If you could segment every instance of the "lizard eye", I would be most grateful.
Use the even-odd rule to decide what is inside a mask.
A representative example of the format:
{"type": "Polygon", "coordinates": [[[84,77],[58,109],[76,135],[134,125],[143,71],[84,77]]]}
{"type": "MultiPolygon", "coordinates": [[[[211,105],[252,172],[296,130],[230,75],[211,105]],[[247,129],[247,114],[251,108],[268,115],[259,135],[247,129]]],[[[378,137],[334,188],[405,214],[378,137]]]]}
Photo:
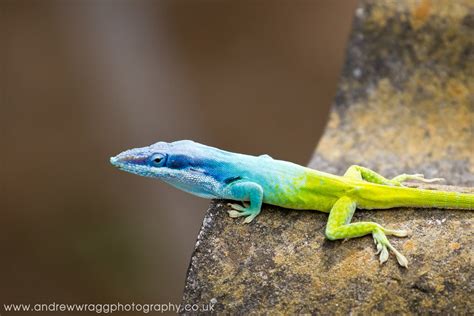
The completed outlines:
{"type": "Polygon", "coordinates": [[[166,156],[162,154],[156,154],[151,157],[151,161],[150,161],[152,166],[159,167],[163,166],[165,162],[166,158],[166,156]]]}

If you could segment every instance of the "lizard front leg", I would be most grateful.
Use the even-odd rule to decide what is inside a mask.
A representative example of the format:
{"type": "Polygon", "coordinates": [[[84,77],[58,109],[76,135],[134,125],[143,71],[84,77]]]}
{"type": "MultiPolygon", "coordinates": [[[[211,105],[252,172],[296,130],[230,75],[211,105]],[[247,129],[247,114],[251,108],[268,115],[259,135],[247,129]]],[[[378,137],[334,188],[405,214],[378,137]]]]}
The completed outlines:
{"type": "Polygon", "coordinates": [[[367,168],[355,165],[349,167],[344,176],[353,179],[364,180],[368,182],[385,185],[399,186],[403,186],[402,182],[409,180],[415,180],[428,183],[438,181],[442,181],[445,179],[439,178],[429,179],[425,179],[423,174],[405,174],[399,175],[391,179],[388,179],[373,171],[367,168]]]}
{"type": "Polygon", "coordinates": [[[244,223],[249,223],[260,213],[263,200],[263,189],[258,183],[246,181],[231,183],[228,188],[228,192],[231,198],[231,199],[244,202],[244,206],[237,204],[229,204],[233,210],[228,211],[229,216],[234,218],[237,217],[246,216],[244,223]],[[245,205],[245,201],[249,201],[249,205],[245,205]]]}
{"type": "Polygon", "coordinates": [[[342,197],[334,204],[330,212],[325,233],[327,238],[331,240],[360,237],[371,233],[373,235],[374,241],[377,247],[377,254],[380,253],[380,262],[383,263],[388,260],[388,252],[387,248],[391,250],[395,255],[400,265],[407,267],[408,262],[407,259],[392,246],[386,237],[386,235],[392,235],[400,237],[404,237],[407,236],[407,232],[402,230],[389,230],[374,222],[364,222],[350,223],[353,215],[356,209],[356,202],[348,197],[342,197]]]}

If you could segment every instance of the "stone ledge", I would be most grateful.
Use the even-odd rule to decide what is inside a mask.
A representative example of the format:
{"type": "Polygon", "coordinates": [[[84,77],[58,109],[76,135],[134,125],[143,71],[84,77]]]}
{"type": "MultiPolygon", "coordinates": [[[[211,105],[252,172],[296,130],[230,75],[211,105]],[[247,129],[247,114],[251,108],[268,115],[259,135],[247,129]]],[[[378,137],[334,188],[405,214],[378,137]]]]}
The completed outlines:
{"type": "MultiPolygon", "coordinates": [[[[357,211],[353,221],[369,220],[377,222],[388,227],[410,229],[413,235],[407,238],[390,238],[393,245],[405,254],[409,261],[409,269],[400,268],[392,254],[386,264],[380,266],[371,236],[350,240],[346,242],[326,240],[323,236],[328,214],[311,211],[293,211],[266,205],[261,214],[249,225],[228,217],[226,201],[217,200],[212,203],[203,223],[189,269],[183,302],[192,304],[215,302],[216,311],[241,314],[266,312],[339,314],[376,312],[385,313],[452,313],[468,314],[474,312],[472,301],[473,282],[472,259],[474,237],[472,232],[473,218],[469,211],[402,208],[379,211],[357,211]]],[[[474,192],[473,189],[449,187],[451,191],[474,192]]]]}

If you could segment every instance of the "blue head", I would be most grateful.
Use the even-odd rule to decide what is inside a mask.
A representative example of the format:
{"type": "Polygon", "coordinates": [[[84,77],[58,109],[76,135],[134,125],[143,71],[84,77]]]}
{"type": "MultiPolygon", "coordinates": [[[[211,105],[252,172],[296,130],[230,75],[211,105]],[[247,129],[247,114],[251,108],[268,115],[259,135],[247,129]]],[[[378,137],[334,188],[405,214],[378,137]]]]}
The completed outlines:
{"type": "Polygon", "coordinates": [[[163,142],[159,142],[149,146],[140,148],[136,148],[125,151],[114,157],[110,158],[110,162],[115,166],[122,170],[142,176],[157,178],[170,184],[184,191],[206,198],[213,198],[218,196],[217,192],[221,187],[219,179],[225,169],[219,161],[225,162],[225,159],[221,159],[226,152],[191,141],[186,140],[169,143],[163,142]]]}

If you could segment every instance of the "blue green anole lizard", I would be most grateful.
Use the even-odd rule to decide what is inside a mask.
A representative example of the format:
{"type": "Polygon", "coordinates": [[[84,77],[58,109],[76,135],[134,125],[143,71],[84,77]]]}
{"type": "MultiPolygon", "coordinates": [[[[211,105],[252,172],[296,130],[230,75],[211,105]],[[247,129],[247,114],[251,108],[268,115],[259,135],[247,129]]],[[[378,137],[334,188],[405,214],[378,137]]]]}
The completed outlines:
{"type": "Polygon", "coordinates": [[[179,189],[204,198],[240,201],[243,204],[229,204],[231,210],[227,211],[231,217],[245,217],[244,223],[250,223],[260,212],[263,203],[299,210],[314,210],[330,213],[324,235],[331,240],[352,238],[372,234],[382,263],[388,260],[388,249],[394,253],[400,265],[407,267],[408,260],[391,245],[386,235],[401,237],[408,236],[408,231],[388,229],[374,222],[350,222],[356,209],[385,209],[398,207],[436,208],[474,210],[474,194],[416,189],[404,187],[402,183],[407,180],[430,182],[443,179],[426,179],[420,174],[413,175],[403,174],[389,180],[369,169],[355,165],[350,167],[342,177],[308,168],[289,162],[274,159],[267,155],[255,156],[234,153],[207,146],[188,140],[169,143],[161,142],[145,147],[127,150],[110,159],[111,163],[122,170],[143,176],[157,178],[179,189]]]}

